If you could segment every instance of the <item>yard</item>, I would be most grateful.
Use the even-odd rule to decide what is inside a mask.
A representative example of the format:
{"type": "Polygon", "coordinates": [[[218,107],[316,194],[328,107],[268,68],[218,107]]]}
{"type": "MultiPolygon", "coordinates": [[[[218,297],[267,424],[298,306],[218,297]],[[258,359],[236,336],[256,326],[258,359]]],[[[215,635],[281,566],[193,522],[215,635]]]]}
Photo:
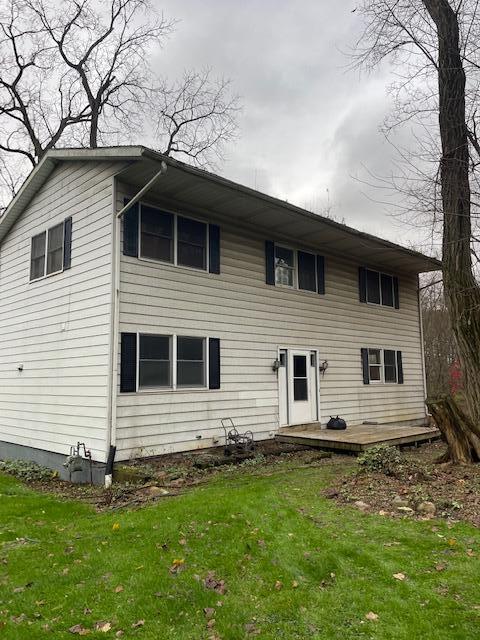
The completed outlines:
{"type": "Polygon", "coordinates": [[[352,470],[355,460],[344,457],[305,462],[301,456],[280,460],[272,465],[247,465],[215,473],[207,480],[176,495],[162,498],[140,508],[96,511],[88,504],[33,490],[10,476],[0,476],[0,636],[5,639],[72,638],[87,634],[90,638],[201,639],[286,638],[428,640],[477,638],[480,619],[480,593],[478,589],[480,535],[477,527],[461,521],[398,519],[362,511],[324,497],[324,489],[352,470]]]}

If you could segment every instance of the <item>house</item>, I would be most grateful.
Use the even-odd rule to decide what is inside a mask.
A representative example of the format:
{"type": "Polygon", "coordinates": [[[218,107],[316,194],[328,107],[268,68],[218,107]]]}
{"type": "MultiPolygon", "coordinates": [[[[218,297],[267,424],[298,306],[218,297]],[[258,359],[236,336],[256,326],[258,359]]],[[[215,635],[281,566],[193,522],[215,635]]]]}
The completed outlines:
{"type": "Polygon", "coordinates": [[[422,424],[425,419],[425,386],[421,321],[418,297],[418,273],[440,268],[438,261],[141,147],[50,150],[30,175],[0,220],[0,457],[32,459],[60,469],[71,446],[83,441],[99,464],[114,450],[116,461],[213,446],[223,437],[220,418],[231,417],[240,430],[251,429],[257,440],[272,438],[281,426],[327,422],[331,414],[343,416],[349,424],[375,423],[422,424]]]}

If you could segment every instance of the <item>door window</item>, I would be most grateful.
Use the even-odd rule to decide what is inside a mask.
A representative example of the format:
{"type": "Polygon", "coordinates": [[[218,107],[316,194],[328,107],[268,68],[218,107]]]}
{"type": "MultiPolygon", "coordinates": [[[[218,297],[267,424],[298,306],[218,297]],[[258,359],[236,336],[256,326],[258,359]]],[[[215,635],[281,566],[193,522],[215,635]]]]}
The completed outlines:
{"type": "Polygon", "coordinates": [[[304,355],[293,355],[293,387],[294,401],[308,401],[308,388],[307,365],[307,357],[304,355]]]}

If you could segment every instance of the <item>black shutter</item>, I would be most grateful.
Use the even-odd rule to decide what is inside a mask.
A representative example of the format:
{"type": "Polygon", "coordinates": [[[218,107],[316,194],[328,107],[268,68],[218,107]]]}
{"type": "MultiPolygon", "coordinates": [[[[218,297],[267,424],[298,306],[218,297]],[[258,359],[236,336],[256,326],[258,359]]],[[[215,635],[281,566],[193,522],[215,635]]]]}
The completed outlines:
{"type": "Polygon", "coordinates": [[[394,301],[394,305],[396,309],[400,309],[399,300],[399,284],[398,277],[393,277],[393,281],[394,301]]]}
{"type": "Polygon", "coordinates": [[[121,363],[120,386],[120,392],[136,392],[136,378],[137,356],[137,335],[134,333],[121,333],[121,363]]]}
{"type": "Polygon", "coordinates": [[[266,273],[266,284],[271,285],[275,285],[275,251],[274,242],[270,241],[265,241],[265,251],[266,273]]]}
{"type": "Polygon", "coordinates": [[[404,382],[403,368],[402,357],[402,353],[401,351],[397,351],[396,355],[397,359],[397,366],[398,384],[403,384],[404,382]]]}
{"type": "Polygon", "coordinates": [[[366,348],[361,348],[362,371],[363,373],[363,383],[365,384],[369,384],[370,380],[369,379],[369,370],[368,353],[368,349],[366,348]]]}
{"type": "Polygon", "coordinates": [[[220,230],[219,226],[214,224],[209,224],[209,272],[211,273],[220,274],[220,230]]]}
{"type": "MultiPolygon", "coordinates": [[[[138,227],[139,205],[137,202],[123,214],[123,254],[129,256],[138,257],[138,227]]],[[[125,204],[128,204],[128,199],[125,199],[125,204]]]]}
{"type": "Polygon", "coordinates": [[[325,294],[325,261],[324,256],[316,255],[317,281],[317,294],[325,294]]]}
{"type": "Polygon", "coordinates": [[[71,216],[64,219],[64,241],[63,264],[63,269],[66,270],[71,268],[71,259],[72,237],[72,218],[71,216]]]}
{"type": "Polygon", "coordinates": [[[359,272],[359,299],[361,303],[366,303],[367,299],[367,288],[366,269],[363,267],[359,267],[358,274],[359,272]]]}
{"type": "Polygon", "coordinates": [[[210,338],[208,346],[209,350],[209,389],[220,389],[220,340],[217,338],[210,338]]]}

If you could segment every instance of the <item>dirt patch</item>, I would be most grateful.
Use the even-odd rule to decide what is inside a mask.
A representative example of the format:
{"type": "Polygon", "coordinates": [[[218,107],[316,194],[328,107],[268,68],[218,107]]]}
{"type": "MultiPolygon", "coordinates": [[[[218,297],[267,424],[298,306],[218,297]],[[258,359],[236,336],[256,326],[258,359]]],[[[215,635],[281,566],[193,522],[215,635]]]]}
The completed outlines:
{"type": "Polygon", "coordinates": [[[266,441],[257,444],[253,455],[243,456],[225,456],[222,447],[198,452],[173,454],[124,463],[117,465],[114,476],[116,480],[110,489],[99,486],[73,484],[55,479],[29,482],[29,486],[39,491],[51,493],[63,498],[82,501],[93,505],[97,511],[109,510],[128,507],[133,508],[162,499],[178,495],[193,486],[204,483],[233,465],[246,469],[264,470],[267,474],[269,468],[279,463],[288,462],[300,465],[309,465],[330,457],[329,453],[303,446],[271,441],[266,441]]]}
{"type": "Polygon", "coordinates": [[[424,518],[439,517],[451,520],[467,520],[476,526],[480,526],[480,465],[454,466],[447,464],[435,464],[435,460],[445,451],[445,445],[441,442],[423,446],[417,449],[407,449],[402,452],[403,470],[398,474],[390,474],[359,471],[338,479],[333,486],[326,490],[325,495],[342,503],[350,503],[363,511],[396,517],[424,518]]]}

